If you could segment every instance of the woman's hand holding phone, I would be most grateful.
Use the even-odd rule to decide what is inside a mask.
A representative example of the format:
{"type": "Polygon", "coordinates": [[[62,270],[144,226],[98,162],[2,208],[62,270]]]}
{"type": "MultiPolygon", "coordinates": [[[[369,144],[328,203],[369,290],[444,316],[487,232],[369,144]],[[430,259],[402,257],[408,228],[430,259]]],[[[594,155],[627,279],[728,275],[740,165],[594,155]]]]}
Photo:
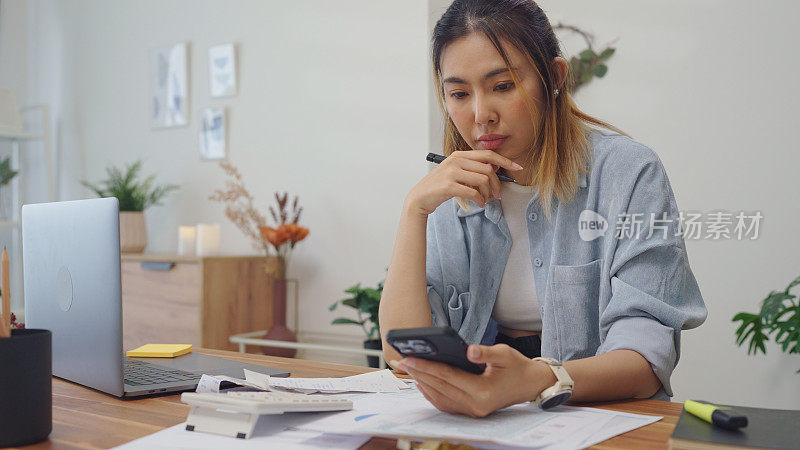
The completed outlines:
{"type": "Polygon", "coordinates": [[[486,370],[480,375],[473,374],[444,363],[417,358],[405,358],[399,361],[391,361],[390,365],[409,374],[416,381],[420,392],[439,410],[450,413],[467,415],[473,417],[483,417],[495,411],[511,405],[533,400],[546,388],[554,384],[556,380],[552,372],[546,364],[529,359],[516,350],[504,344],[499,344],[492,346],[470,345],[467,352],[468,359],[475,364],[486,364],[486,370]]]}
{"type": "Polygon", "coordinates": [[[472,200],[483,208],[491,197],[499,198],[500,190],[500,182],[496,174],[497,167],[502,167],[511,171],[522,170],[521,166],[491,150],[455,151],[415,185],[406,197],[406,203],[415,211],[426,216],[430,214],[442,203],[456,196],[472,200]]]}

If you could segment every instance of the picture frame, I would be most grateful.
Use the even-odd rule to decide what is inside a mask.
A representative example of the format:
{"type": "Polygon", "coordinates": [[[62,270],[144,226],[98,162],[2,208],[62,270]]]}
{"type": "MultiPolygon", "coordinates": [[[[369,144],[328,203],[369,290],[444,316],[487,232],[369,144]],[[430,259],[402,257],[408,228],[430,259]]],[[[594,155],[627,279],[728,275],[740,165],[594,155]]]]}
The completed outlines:
{"type": "Polygon", "coordinates": [[[172,45],[151,49],[150,54],[151,118],[151,127],[156,128],[165,128],[189,125],[189,109],[188,60],[188,43],[178,43],[172,45]]]}
{"type": "Polygon", "coordinates": [[[215,161],[227,158],[227,131],[226,110],[222,107],[208,107],[203,110],[201,117],[201,123],[199,135],[200,145],[200,154],[201,160],[208,161],[215,161]]]}
{"type": "Polygon", "coordinates": [[[210,94],[212,98],[227,97],[235,96],[237,93],[236,46],[231,43],[212,46],[209,49],[209,70],[210,94]]]}

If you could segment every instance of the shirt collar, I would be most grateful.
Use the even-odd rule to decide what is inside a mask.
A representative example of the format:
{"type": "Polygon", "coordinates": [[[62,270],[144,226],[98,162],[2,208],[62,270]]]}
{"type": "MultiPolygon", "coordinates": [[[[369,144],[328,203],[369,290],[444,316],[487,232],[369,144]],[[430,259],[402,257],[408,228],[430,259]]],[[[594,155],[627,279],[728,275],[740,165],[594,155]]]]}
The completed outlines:
{"type": "MultiPolygon", "coordinates": [[[[500,201],[497,199],[493,199],[487,203],[485,207],[479,207],[476,203],[471,200],[467,199],[467,201],[472,208],[470,211],[464,211],[456,202],[457,214],[458,217],[464,217],[473,215],[483,211],[485,211],[485,216],[494,223],[498,223],[499,218],[502,212],[500,201]]],[[[588,175],[582,172],[579,176],[579,185],[582,189],[588,187],[588,175]]]]}
{"type": "Polygon", "coordinates": [[[502,207],[499,199],[493,199],[488,202],[485,207],[481,207],[471,200],[467,199],[467,203],[473,208],[469,211],[464,211],[455,201],[454,203],[457,210],[457,217],[463,217],[475,215],[481,212],[485,212],[485,216],[494,223],[497,224],[502,212],[502,207]]]}

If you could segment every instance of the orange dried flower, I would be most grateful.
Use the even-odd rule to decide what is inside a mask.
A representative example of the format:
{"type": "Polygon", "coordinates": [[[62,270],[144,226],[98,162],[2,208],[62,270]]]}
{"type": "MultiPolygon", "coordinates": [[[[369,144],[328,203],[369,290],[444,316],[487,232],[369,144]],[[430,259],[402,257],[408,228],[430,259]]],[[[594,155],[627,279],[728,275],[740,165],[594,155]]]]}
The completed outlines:
{"type": "Polygon", "coordinates": [[[293,245],[298,242],[302,240],[309,234],[310,230],[304,227],[300,226],[295,223],[289,223],[281,226],[286,228],[291,240],[293,245]]]}
{"type": "Polygon", "coordinates": [[[259,227],[262,237],[273,245],[277,249],[288,241],[291,241],[292,246],[303,239],[309,234],[310,230],[294,223],[287,223],[274,228],[266,226],[259,227]]]}
{"type": "Polygon", "coordinates": [[[229,161],[223,161],[219,164],[229,178],[225,183],[225,189],[217,189],[208,199],[224,203],[226,216],[247,236],[252,239],[255,247],[264,250],[268,256],[272,253],[269,247],[274,247],[276,256],[284,260],[284,268],[288,271],[289,256],[295,244],[308,236],[310,230],[298,225],[303,208],[299,206],[299,197],[295,196],[291,203],[288,193],[274,193],[277,206],[277,211],[272,205],[267,209],[276,226],[275,228],[267,226],[267,217],[259,211],[255,206],[253,197],[245,187],[240,173],[229,161]]]}
{"type": "Polygon", "coordinates": [[[280,246],[290,239],[290,236],[286,229],[282,226],[277,227],[279,228],[274,228],[266,226],[260,226],[259,229],[263,238],[269,242],[278,250],[280,246]]]}

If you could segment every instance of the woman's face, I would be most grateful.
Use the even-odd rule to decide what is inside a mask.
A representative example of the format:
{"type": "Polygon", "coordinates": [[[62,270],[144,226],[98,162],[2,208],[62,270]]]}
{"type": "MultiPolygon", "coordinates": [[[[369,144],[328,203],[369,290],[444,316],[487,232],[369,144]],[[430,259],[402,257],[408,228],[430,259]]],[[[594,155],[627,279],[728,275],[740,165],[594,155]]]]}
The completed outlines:
{"type": "MultiPolygon", "coordinates": [[[[521,91],[515,84],[500,54],[482,33],[473,33],[447,45],[441,57],[441,66],[445,108],[462,137],[473,149],[490,149],[520,164],[534,140],[536,131],[521,91]]],[[[512,45],[503,42],[503,47],[524,87],[538,112],[544,104],[543,87],[534,69],[520,51],[512,45]]]]}

